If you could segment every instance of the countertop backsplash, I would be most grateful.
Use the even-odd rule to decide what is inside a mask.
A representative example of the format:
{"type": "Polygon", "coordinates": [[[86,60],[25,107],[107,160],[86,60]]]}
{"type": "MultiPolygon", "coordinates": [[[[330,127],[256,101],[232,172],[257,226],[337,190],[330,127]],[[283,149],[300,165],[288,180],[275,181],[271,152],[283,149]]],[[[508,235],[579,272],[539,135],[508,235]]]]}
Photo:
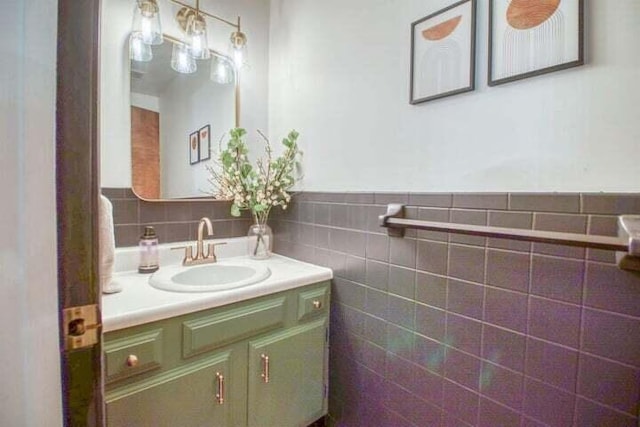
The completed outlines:
{"type": "MultiPolygon", "coordinates": [[[[207,251],[207,243],[216,243],[215,250],[216,257],[221,260],[227,258],[244,256],[247,255],[247,237],[205,239],[205,243],[204,247],[207,251]],[[223,245],[218,245],[221,243],[226,243],[223,245]]],[[[184,246],[192,246],[195,255],[195,240],[159,244],[158,249],[160,266],[180,264],[185,254],[184,246]]],[[[139,248],[135,246],[116,248],[115,255],[114,272],[119,273],[131,271],[137,271],[139,259],[139,248]]]]}
{"type": "Polygon", "coordinates": [[[116,247],[125,247],[137,245],[145,225],[150,225],[155,228],[160,243],[167,243],[187,241],[195,241],[199,218],[208,217],[213,222],[214,239],[246,236],[252,220],[246,215],[238,218],[230,216],[230,202],[209,200],[199,201],[171,201],[147,202],[138,198],[130,188],[102,188],[102,194],[109,198],[113,205],[114,230],[116,247]]]}

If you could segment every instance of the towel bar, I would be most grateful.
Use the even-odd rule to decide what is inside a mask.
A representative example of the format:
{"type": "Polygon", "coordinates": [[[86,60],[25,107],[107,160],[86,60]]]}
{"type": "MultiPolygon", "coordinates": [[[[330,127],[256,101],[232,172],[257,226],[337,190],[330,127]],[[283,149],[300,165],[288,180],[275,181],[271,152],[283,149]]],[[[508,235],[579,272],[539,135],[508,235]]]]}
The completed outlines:
{"type": "Polygon", "coordinates": [[[388,204],[387,213],[379,217],[380,226],[387,228],[388,235],[394,237],[403,237],[405,229],[409,228],[413,229],[446,232],[469,235],[543,243],[559,244],[577,247],[611,250],[616,251],[616,258],[619,267],[627,270],[640,271],[640,215],[623,215],[618,217],[618,237],[614,237],[545,231],[471,225],[417,220],[404,218],[404,204],[388,204]]]}

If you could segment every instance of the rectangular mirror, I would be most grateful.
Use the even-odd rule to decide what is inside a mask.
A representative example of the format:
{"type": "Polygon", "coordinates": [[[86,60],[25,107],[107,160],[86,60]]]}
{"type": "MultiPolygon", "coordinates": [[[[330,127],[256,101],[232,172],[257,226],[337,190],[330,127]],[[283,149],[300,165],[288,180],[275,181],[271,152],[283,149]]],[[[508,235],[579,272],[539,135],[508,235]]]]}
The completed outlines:
{"type": "Polygon", "coordinates": [[[234,68],[230,59],[212,51],[210,60],[197,62],[197,69],[191,73],[178,72],[171,67],[172,60],[180,61],[180,49],[183,44],[165,34],[163,44],[147,47],[152,50],[152,59],[144,62],[131,59],[130,77],[132,188],[139,197],[146,200],[203,197],[210,196],[211,187],[209,183],[207,166],[213,166],[216,148],[221,139],[229,129],[237,126],[238,93],[234,68]]]}
{"type": "Polygon", "coordinates": [[[159,201],[211,198],[206,169],[208,151],[217,149],[220,137],[234,127],[241,126],[254,132],[256,128],[268,134],[269,36],[270,1],[266,0],[199,0],[199,6],[206,21],[207,42],[212,58],[203,60],[196,59],[197,72],[190,74],[178,73],[172,67],[173,48],[177,43],[190,41],[180,19],[185,5],[196,7],[196,1],[154,0],[159,9],[163,44],[150,46],[152,61],[131,61],[130,42],[137,0],[102,0],[100,6],[100,107],[99,116],[101,187],[133,190],[142,200],[159,201]],[[219,64],[228,64],[230,37],[240,16],[250,55],[248,66],[235,74],[236,80],[220,85],[219,64]],[[156,148],[147,149],[139,138],[152,140],[156,148]],[[191,151],[190,144],[193,138],[197,148],[191,151]],[[198,146],[200,135],[205,142],[198,146]],[[217,20],[204,13],[221,17],[217,20]],[[132,134],[136,143],[132,147],[132,134]]]}

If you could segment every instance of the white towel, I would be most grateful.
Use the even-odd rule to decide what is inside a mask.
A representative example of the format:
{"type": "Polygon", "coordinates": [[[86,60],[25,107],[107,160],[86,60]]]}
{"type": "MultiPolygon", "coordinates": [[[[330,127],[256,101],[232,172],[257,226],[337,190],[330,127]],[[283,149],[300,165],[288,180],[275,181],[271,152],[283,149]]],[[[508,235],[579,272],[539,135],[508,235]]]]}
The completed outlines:
{"type": "Polygon", "coordinates": [[[103,195],[101,195],[99,206],[99,254],[100,264],[99,268],[100,276],[100,285],[103,293],[114,293],[122,290],[121,285],[116,281],[112,280],[113,271],[115,256],[115,243],[113,217],[113,207],[111,202],[103,195]]]}

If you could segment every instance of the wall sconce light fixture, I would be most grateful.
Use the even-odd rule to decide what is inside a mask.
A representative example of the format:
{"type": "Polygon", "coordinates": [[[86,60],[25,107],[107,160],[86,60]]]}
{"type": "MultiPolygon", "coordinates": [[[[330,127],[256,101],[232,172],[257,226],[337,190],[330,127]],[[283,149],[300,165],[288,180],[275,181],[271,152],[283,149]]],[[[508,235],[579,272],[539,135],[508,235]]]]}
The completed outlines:
{"type": "Polygon", "coordinates": [[[163,40],[159,9],[157,0],[136,0],[132,26],[132,35],[139,34],[140,39],[147,45],[157,45],[162,44],[163,40]]]}
{"type": "Polygon", "coordinates": [[[135,61],[140,62],[147,62],[152,60],[153,56],[152,52],[151,45],[144,42],[143,37],[141,33],[132,33],[130,39],[129,50],[130,48],[130,58],[135,61]]]}
{"type": "Polygon", "coordinates": [[[210,53],[208,47],[208,42],[206,21],[203,14],[199,11],[199,1],[196,1],[196,9],[184,6],[177,12],[176,19],[182,29],[186,35],[187,42],[190,48],[191,54],[195,59],[202,60],[210,59],[210,53]]]}
{"type": "MultiPolygon", "coordinates": [[[[247,37],[241,30],[239,16],[236,24],[200,9],[200,0],[195,0],[195,8],[178,0],[167,0],[182,7],[176,15],[176,20],[185,34],[184,38],[182,43],[176,43],[173,48],[171,66],[175,71],[182,73],[194,73],[197,69],[196,60],[207,60],[211,58],[211,54],[208,43],[206,18],[214,19],[230,26],[234,29],[230,37],[229,50],[228,54],[232,59],[237,70],[244,68],[248,65],[247,48],[247,37]]],[[[157,0],[136,0],[136,6],[134,10],[134,18],[130,43],[130,56],[133,61],[151,61],[152,53],[148,45],[161,44],[163,39],[161,29],[159,8],[157,0]]],[[[230,83],[235,76],[235,71],[230,64],[215,55],[211,65],[211,79],[221,84],[230,83]]]]}
{"type": "Polygon", "coordinates": [[[235,77],[235,70],[232,64],[227,58],[216,55],[212,60],[211,67],[211,72],[210,79],[215,82],[219,84],[229,84],[233,82],[235,77]]]}
{"type": "Polygon", "coordinates": [[[193,73],[197,71],[197,67],[195,59],[191,54],[189,46],[181,42],[176,42],[173,46],[171,62],[171,68],[180,73],[187,74],[193,73]]]}
{"type": "Polygon", "coordinates": [[[229,49],[230,55],[233,59],[237,69],[245,68],[248,64],[247,39],[246,35],[241,31],[240,24],[240,17],[238,17],[237,22],[236,31],[232,32],[230,39],[230,47],[229,49]]]}

